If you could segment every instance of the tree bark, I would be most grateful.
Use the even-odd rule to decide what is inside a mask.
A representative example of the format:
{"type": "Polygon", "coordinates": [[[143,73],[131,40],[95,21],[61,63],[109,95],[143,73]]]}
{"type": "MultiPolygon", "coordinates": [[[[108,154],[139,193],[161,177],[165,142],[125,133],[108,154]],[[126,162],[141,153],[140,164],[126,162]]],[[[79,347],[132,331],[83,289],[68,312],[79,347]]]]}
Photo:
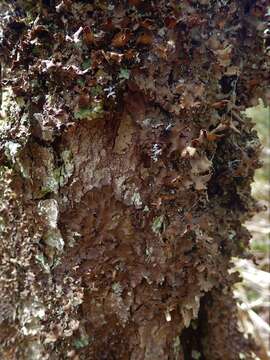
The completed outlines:
{"type": "Polygon", "coordinates": [[[260,144],[252,123],[242,112],[260,97],[267,101],[267,44],[262,35],[266,25],[266,1],[233,0],[163,1],[124,1],[19,1],[2,4],[2,41],[1,45],[3,101],[0,152],[1,175],[0,231],[1,235],[0,314],[1,359],[159,359],[254,359],[252,342],[244,338],[237,326],[236,304],[231,291],[238,276],[229,273],[232,256],[245,256],[250,236],[243,223],[259,208],[251,196],[250,186],[259,161],[260,144]]]}

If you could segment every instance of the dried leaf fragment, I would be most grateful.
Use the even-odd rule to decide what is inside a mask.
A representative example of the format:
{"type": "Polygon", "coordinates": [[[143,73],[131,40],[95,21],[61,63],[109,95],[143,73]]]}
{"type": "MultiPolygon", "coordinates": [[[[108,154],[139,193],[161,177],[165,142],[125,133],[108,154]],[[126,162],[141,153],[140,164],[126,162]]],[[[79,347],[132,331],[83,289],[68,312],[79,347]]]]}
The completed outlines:
{"type": "Polygon", "coordinates": [[[120,32],[116,34],[112,40],[112,46],[116,47],[117,48],[121,48],[127,45],[128,41],[129,41],[130,35],[126,32],[120,32]]]}
{"type": "Polygon", "coordinates": [[[151,45],[153,42],[153,36],[151,32],[142,32],[144,33],[140,34],[136,41],[138,45],[139,44],[148,46],[151,45]]]}

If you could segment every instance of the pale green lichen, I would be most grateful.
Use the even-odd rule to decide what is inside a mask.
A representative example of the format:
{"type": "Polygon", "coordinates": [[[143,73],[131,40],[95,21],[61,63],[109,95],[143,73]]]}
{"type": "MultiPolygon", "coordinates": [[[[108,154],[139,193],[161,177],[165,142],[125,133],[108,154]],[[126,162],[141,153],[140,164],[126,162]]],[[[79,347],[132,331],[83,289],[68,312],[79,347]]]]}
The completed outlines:
{"type": "Polygon", "coordinates": [[[74,114],[75,119],[80,120],[86,119],[88,120],[92,120],[97,119],[103,116],[104,112],[103,105],[101,102],[95,102],[91,107],[87,108],[79,108],[74,114]]]}
{"type": "Polygon", "coordinates": [[[64,150],[60,155],[63,165],[54,169],[54,163],[52,158],[50,157],[47,163],[48,175],[44,180],[44,184],[42,188],[40,193],[40,197],[44,197],[47,193],[58,193],[59,188],[67,184],[69,179],[72,175],[74,171],[74,164],[72,152],[69,150],[64,150]]]}
{"type": "Polygon", "coordinates": [[[87,337],[80,337],[82,338],[75,339],[73,342],[73,344],[76,349],[80,349],[85,347],[89,345],[89,341],[87,337]]]}
{"type": "Polygon", "coordinates": [[[91,59],[85,59],[82,64],[82,69],[85,70],[89,69],[91,66],[91,59]]]}
{"type": "Polygon", "coordinates": [[[119,79],[123,79],[128,80],[130,77],[130,70],[125,68],[121,68],[120,71],[119,75],[119,79]]]}
{"type": "Polygon", "coordinates": [[[40,333],[42,327],[40,321],[40,320],[44,319],[45,315],[45,308],[37,299],[33,299],[29,298],[27,302],[25,302],[19,312],[19,317],[21,325],[22,325],[21,330],[24,335],[29,336],[34,336],[40,333]]]}
{"type": "Polygon", "coordinates": [[[142,208],[143,204],[140,194],[138,191],[135,191],[132,196],[131,199],[132,202],[135,207],[135,208],[139,209],[142,208]]]}
{"type": "Polygon", "coordinates": [[[16,161],[16,158],[18,155],[22,147],[20,144],[12,141],[7,141],[5,144],[5,154],[8,159],[13,163],[17,162],[16,161]]]}
{"type": "Polygon", "coordinates": [[[64,241],[60,231],[58,228],[51,228],[45,233],[43,237],[44,243],[48,246],[52,248],[54,248],[60,252],[62,252],[64,247],[64,241]]]}
{"type": "Polygon", "coordinates": [[[29,174],[28,171],[23,165],[19,157],[22,149],[22,145],[16,142],[12,141],[7,141],[5,144],[5,154],[8,160],[9,160],[16,170],[18,170],[24,178],[29,178],[29,174]]]}
{"type": "Polygon", "coordinates": [[[102,94],[103,92],[103,88],[99,85],[97,85],[91,88],[91,93],[93,97],[94,95],[94,97],[102,94]]]}
{"type": "Polygon", "coordinates": [[[68,180],[72,175],[74,171],[74,164],[72,152],[69,150],[64,150],[61,154],[61,158],[63,162],[63,165],[60,169],[60,174],[59,182],[60,186],[63,186],[67,184],[68,180]]]}
{"type": "Polygon", "coordinates": [[[201,357],[201,353],[196,350],[192,350],[192,351],[191,355],[192,359],[199,360],[201,357]]]}
{"type": "Polygon", "coordinates": [[[59,189],[59,180],[55,174],[54,155],[52,151],[48,149],[47,148],[44,154],[44,159],[46,156],[46,161],[44,165],[46,169],[46,176],[44,176],[41,191],[37,194],[35,195],[41,198],[48,193],[53,193],[57,194],[57,193],[59,189]]]}
{"type": "Polygon", "coordinates": [[[172,347],[173,345],[174,359],[176,360],[180,360],[181,348],[181,344],[180,337],[178,336],[176,336],[173,342],[173,343],[172,347]]]}
{"type": "Polygon", "coordinates": [[[59,213],[58,204],[56,200],[54,199],[45,199],[47,200],[43,200],[39,201],[38,206],[38,214],[43,217],[47,224],[50,228],[55,228],[57,227],[58,213],[59,213]]]}
{"type": "Polygon", "coordinates": [[[115,294],[120,295],[122,294],[123,290],[122,285],[118,282],[116,282],[112,284],[112,289],[115,294]]]}
{"type": "Polygon", "coordinates": [[[2,117],[5,118],[7,117],[7,113],[9,112],[10,108],[12,105],[14,106],[15,104],[13,105],[13,95],[12,88],[10,87],[6,87],[2,92],[2,103],[1,107],[2,117]]]}
{"type": "Polygon", "coordinates": [[[154,219],[153,223],[152,224],[152,231],[157,234],[160,234],[161,233],[165,226],[165,219],[164,215],[161,215],[155,218],[154,219]]]}
{"type": "Polygon", "coordinates": [[[25,358],[32,360],[39,360],[44,359],[44,349],[43,345],[41,341],[41,335],[43,328],[42,322],[41,321],[45,319],[46,313],[45,308],[41,301],[36,297],[30,296],[21,306],[18,310],[18,317],[21,326],[20,329],[23,335],[28,337],[28,341],[26,346],[24,350],[25,352],[25,358]]]}
{"type": "Polygon", "coordinates": [[[45,254],[39,253],[41,254],[36,254],[35,257],[38,262],[44,270],[46,273],[50,273],[50,266],[45,256],[43,255],[45,254]]]}
{"type": "Polygon", "coordinates": [[[45,260],[45,257],[40,254],[36,258],[46,272],[48,272],[50,267],[56,266],[58,262],[56,255],[62,252],[65,244],[61,233],[57,226],[58,216],[59,210],[57,201],[54,199],[48,199],[39,201],[37,209],[38,213],[42,218],[45,225],[45,231],[42,238],[44,243],[47,247],[46,254],[48,257],[48,261],[45,260]]]}

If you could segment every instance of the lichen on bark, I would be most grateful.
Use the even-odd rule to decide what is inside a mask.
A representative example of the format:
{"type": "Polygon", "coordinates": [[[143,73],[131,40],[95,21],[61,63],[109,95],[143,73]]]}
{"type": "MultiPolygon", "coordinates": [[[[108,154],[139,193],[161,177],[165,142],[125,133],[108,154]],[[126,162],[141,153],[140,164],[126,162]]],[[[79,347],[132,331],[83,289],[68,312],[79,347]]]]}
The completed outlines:
{"type": "Polygon", "coordinates": [[[263,36],[267,23],[267,2],[243,0],[153,1],[130,0],[121,2],[101,1],[28,1],[16,0],[2,5],[1,35],[2,89],[8,92],[0,126],[1,203],[0,214],[1,251],[0,354],[5,359],[180,359],[225,359],[254,358],[252,343],[238,331],[236,308],[231,289],[238,276],[229,273],[232,256],[245,256],[250,236],[243,224],[259,207],[250,195],[250,185],[259,162],[260,143],[251,121],[242,112],[260,97],[269,101],[266,42],[263,36]]]}

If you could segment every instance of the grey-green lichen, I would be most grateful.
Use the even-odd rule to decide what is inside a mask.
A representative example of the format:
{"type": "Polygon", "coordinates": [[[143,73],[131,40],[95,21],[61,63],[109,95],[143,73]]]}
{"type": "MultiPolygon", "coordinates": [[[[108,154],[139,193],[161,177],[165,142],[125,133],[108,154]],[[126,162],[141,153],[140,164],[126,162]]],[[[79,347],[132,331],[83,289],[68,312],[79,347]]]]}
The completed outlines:
{"type": "Polygon", "coordinates": [[[62,151],[61,156],[60,154],[63,164],[59,169],[60,173],[59,184],[61,187],[67,184],[67,183],[69,179],[72,175],[74,171],[74,163],[73,156],[71,151],[66,149],[67,150],[62,151]]]}
{"type": "Polygon", "coordinates": [[[173,347],[174,359],[176,360],[180,360],[180,355],[182,351],[181,350],[181,345],[180,336],[176,336],[173,342],[173,347]]]}
{"type": "Polygon", "coordinates": [[[164,215],[161,215],[155,218],[154,219],[152,225],[152,231],[157,234],[161,233],[165,225],[165,219],[164,215]]]}
{"type": "Polygon", "coordinates": [[[42,199],[46,194],[51,193],[57,194],[60,187],[62,187],[67,184],[74,171],[74,164],[73,155],[71,151],[65,148],[60,154],[60,160],[62,165],[58,167],[55,167],[55,155],[51,151],[47,151],[47,160],[45,164],[46,168],[46,175],[43,179],[43,185],[39,195],[42,199]]]}
{"type": "Polygon", "coordinates": [[[201,358],[201,353],[200,352],[196,350],[192,350],[191,356],[193,358],[191,359],[198,360],[201,358]]]}
{"type": "Polygon", "coordinates": [[[87,120],[93,120],[102,117],[104,113],[103,105],[102,102],[96,102],[90,107],[86,107],[78,108],[74,113],[74,115],[75,119],[80,120],[86,119],[87,120]]]}
{"type": "Polygon", "coordinates": [[[137,191],[139,190],[135,191],[131,197],[131,200],[135,207],[135,208],[139,209],[142,208],[143,204],[140,193],[137,191]]]}
{"type": "Polygon", "coordinates": [[[7,141],[5,144],[5,154],[8,160],[11,162],[12,166],[14,166],[15,170],[18,170],[24,178],[29,178],[29,173],[27,167],[24,166],[20,158],[20,154],[23,147],[21,144],[14,141],[7,141]]]}
{"type": "MultiPolygon", "coordinates": [[[[38,213],[42,219],[45,227],[42,239],[46,247],[46,253],[48,260],[50,266],[54,265],[57,261],[57,257],[63,250],[65,244],[61,233],[57,226],[59,210],[57,201],[54,199],[47,199],[45,200],[40,200],[38,204],[38,213]]],[[[39,254],[36,258],[45,270],[48,271],[47,267],[47,263],[43,254],[39,254]]]]}

